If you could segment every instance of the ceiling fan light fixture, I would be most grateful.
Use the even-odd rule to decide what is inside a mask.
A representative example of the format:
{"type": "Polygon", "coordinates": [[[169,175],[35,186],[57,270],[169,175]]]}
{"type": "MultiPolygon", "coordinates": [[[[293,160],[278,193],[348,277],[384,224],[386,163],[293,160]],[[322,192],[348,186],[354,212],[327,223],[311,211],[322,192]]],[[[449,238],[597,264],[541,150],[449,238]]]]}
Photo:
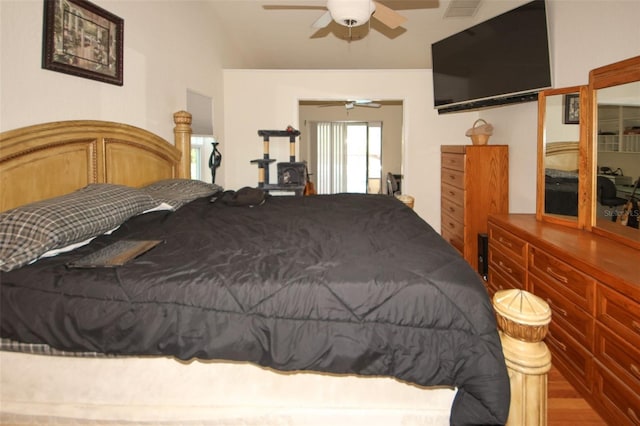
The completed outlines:
{"type": "Polygon", "coordinates": [[[332,17],[338,24],[348,27],[354,27],[362,25],[368,22],[376,7],[374,1],[370,0],[327,0],[327,9],[329,10],[332,17]]]}

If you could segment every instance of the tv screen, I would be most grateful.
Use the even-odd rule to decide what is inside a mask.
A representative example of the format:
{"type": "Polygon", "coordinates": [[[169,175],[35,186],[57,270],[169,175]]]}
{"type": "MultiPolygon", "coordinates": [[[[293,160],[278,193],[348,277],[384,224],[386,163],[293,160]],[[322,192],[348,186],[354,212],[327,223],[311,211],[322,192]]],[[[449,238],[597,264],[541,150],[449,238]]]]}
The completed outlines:
{"type": "Polygon", "coordinates": [[[435,107],[440,113],[535,100],[539,91],[552,86],[545,0],[535,0],[432,44],[433,78],[435,107]]]}

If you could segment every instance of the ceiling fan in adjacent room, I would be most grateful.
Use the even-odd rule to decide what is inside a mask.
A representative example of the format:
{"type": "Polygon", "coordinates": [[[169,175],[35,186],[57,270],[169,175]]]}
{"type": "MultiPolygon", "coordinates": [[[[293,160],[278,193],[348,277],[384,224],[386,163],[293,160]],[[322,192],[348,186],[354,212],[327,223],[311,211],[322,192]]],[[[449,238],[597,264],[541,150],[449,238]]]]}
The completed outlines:
{"type": "Polygon", "coordinates": [[[353,108],[357,107],[380,108],[382,104],[366,99],[360,99],[356,100],[339,101],[331,102],[327,102],[318,106],[323,107],[337,106],[344,105],[347,110],[355,109],[353,108]]]}
{"type": "Polygon", "coordinates": [[[335,21],[337,24],[350,28],[348,29],[364,25],[372,18],[378,21],[390,29],[395,29],[401,26],[408,19],[393,9],[395,5],[403,9],[421,9],[438,7],[440,0],[422,0],[400,1],[383,0],[379,1],[371,0],[326,0],[326,6],[280,5],[268,5],[262,6],[266,9],[275,10],[291,10],[295,9],[308,10],[325,10],[327,11],[314,21],[311,26],[317,29],[321,29],[325,28],[335,21]]]}

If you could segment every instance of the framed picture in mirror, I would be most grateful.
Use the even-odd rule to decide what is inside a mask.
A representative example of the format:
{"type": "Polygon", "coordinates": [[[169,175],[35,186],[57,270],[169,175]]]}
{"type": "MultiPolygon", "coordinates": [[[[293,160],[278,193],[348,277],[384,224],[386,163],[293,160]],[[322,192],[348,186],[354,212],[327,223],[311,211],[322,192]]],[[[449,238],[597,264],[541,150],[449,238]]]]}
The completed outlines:
{"type": "Polygon", "coordinates": [[[568,94],[564,96],[564,124],[579,124],[580,106],[580,100],[578,94],[568,94]]]}

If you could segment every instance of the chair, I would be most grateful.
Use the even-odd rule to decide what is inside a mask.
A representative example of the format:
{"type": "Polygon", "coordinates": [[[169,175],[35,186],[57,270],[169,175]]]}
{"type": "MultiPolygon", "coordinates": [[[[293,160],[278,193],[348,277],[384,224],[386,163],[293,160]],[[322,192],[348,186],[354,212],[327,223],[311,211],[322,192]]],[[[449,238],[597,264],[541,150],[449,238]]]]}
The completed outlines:
{"type": "Polygon", "coordinates": [[[397,180],[395,178],[392,173],[388,172],[387,175],[386,179],[387,185],[387,194],[390,195],[395,195],[399,193],[397,180]]]}
{"type": "Polygon", "coordinates": [[[627,202],[627,200],[617,196],[617,190],[615,185],[609,178],[602,176],[597,176],[597,199],[599,204],[603,206],[609,207],[614,209],[611,215],[612,222],[615,222],[617,218],[615,207],[623,205],[627,202]]]}

